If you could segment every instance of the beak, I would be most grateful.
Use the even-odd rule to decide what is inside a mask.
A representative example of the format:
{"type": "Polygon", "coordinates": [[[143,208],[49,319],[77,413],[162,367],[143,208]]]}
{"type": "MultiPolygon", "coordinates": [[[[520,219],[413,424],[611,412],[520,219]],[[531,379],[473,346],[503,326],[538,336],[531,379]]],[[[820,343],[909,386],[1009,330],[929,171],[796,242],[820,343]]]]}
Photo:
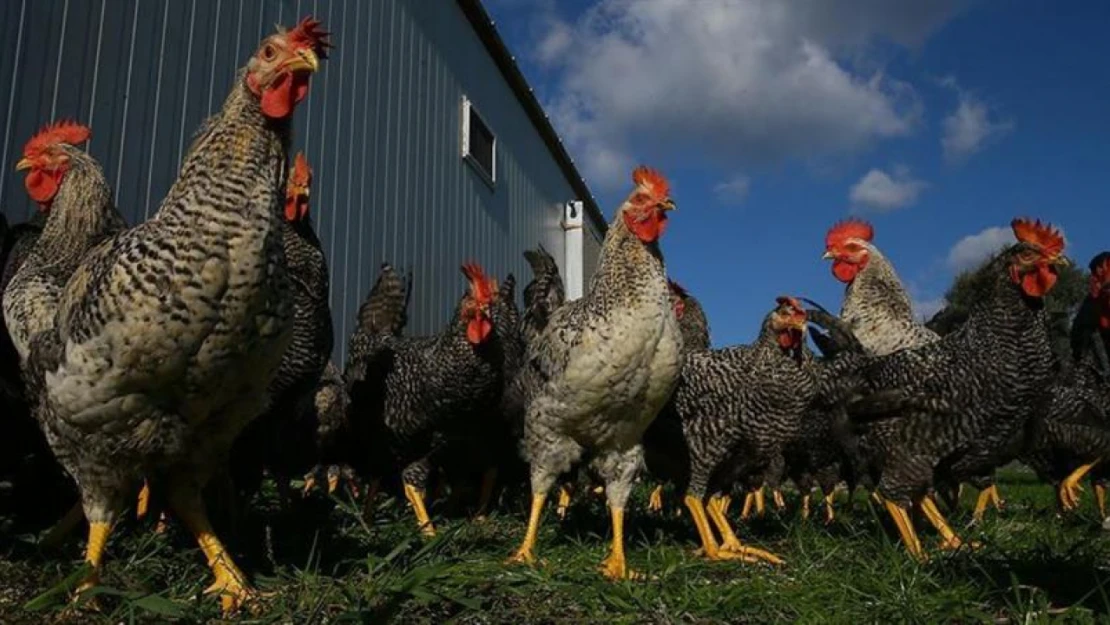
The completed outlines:
{"type": "Polygon", "coordinates": [[[672,199],[668,198],[660,204],[661,208],[668,211],[672,210],[676,210],[677,206],[675,202],[672,199]]]}
{"type": "Polygon", "coordinates": [[[14,170],[18,171],[32,168],[32,164],[30,160],[25,157],[17,162],[14,170]]]}
{"type": "Polygon", "coordinates": [[[830,251],[826,250],[823,254],[821,258],[823,259],[821,260],[832,260],[834,257],[832,253],[830,251]]]}
{"type": "Polygon", "coordinates": [[[1059,266],[1064,267],[1068,267],[1072,265],[1072,261],[1062,254],[1053,259],[1052,263],[1059,266]]]}
{"type": "Polygon", "coordinates": [[[285,68],[294,71],[301,71],[316,72],[319,68],[319,59],[313,50],[305,48],[296,50],[296,56],[285,64],[285,68]]]}

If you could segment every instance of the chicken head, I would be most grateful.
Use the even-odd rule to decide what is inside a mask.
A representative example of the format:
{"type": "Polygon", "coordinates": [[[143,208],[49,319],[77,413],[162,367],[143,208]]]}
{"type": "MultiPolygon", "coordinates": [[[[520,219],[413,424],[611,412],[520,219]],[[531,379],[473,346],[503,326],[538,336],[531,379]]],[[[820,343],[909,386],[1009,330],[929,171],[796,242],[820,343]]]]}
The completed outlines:
{"type": "Polygon", "coordinates": [[[796,298],[788,296],[779,296],[776,300],[777,307],[772,314],[771,327],[777,333],[779,346],[786,350],[796,350],[801,346],[807,322],[807,318],[805,310],[796,298]]]}
{"type": "Polygon", "coordinates": [[[869,259],[869,251],[866,244],[873,240],[874,232],[870,224],[862,220],[849,219],[835,224],[828,232],[826,236],[826,250],[822,258],[833,261],[832,268],[833,275],[842,282],[850,283],[867,264],[869,259]]]}
{"type": "Polygon", "coordinates": [[[1068,264],[1067,258],[1062,255],[1065,243],[1060,232],[1049,224],[1022,218],[1012,220],[1011,227],[1020,245],[1015,249],[1010,268],[1010,277],[1020,287],[1027,297],[1043,298],[1057,281],[1057,266],[1068,264]]]}
{"type": "Polygon", "coordinates": [[[307,219],[309,211],[309,200],[312,177],[312,172],[302,151],[298,152],[294,159],[294,166],[288,181],[284,215],[287,221],[294,222],[307,219]]]}
{"type": "Polygon", "coordinates": [[[74,121],[59,121],[43,128],[26,143],[23,153],[23,157],[16,165],[16,170],[28,170],[25,180],[25,187],[29,195],[39,206],[40,210],[48,211],[61,184],[63,178],[70,165],[69,146],[75,146],[90,140],[91,132],[89,128],[74,121]]]}
{"type": "Polygon", "coordinates": [[[482,268],[476,263],[471,262],[463,265],[461,270],[469,282],[469,292],[463,303],[461,312],[463,320],[467,322],[466,339],[473,345],[480,345],[488,338],[492,331],[493,325],[489,309],[498,291],[498,284],[496,279],[487,276],[482,268]]]}
{"type": "Polygon", "coordinates": [[[667,225],[667,211],[673,210],[676,206],[670,196],[669,185],[665,178],[657,171],[644,165],[634,169],[632,176],[635,187],[620,209],[621,215],[627,228],[645,243],[653,243],[661,237],[667,225]]]}
{"type": "Polygon", "coordinates": [[[251,91],[260,98],[262,112],[271,119],[285,119],[291,114],[295,106],[307,95],[310,75],[319,69],[319,60],[327,58],[326,49],[332,46],[327,39],[329,33],[320,29],[320,22],[309,17],[304,19],[292,30],[286,31],[282,29],[265,39],[247,65],[246,82],[251,91]]]}

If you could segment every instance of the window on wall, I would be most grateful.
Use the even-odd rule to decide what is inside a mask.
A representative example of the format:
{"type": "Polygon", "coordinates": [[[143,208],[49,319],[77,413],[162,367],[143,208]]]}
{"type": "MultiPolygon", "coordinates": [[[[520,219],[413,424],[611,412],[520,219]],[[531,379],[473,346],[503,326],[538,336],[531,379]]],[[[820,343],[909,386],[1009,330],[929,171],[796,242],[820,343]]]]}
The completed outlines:
{"type": "Polygon", "coordinates": [[[469,163],[481,176],[492,187],[496,181],[496,138],[493,133],[467,97],[463,95],[462,102],[462,135],[461,139],[463,159],[469,163]]]}

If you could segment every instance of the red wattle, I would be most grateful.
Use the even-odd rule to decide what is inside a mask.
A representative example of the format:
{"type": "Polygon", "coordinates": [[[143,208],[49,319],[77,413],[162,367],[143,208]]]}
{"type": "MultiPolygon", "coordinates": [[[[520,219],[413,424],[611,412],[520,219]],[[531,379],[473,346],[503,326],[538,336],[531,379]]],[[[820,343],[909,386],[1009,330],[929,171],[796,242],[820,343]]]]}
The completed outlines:
{"type": "MultiPolygon", "coordinates": [[[[1043,298],[1054,285],[1058,277],[1051,272],[1046,264],[1038,264],[1035,270],[1020,276],[1020,285],[1023,291],[1027,296],[1035,298],[1043,298]]],[[[1011,275],[1015,276],[1016,272],[1016,268],[1011,268],[1011,275]]]]}
{"type": "Polygon", "coordinates": [[[39,204],[41,209],[47,210],[58,191],[63,174],[61,169],[46,171],[37,168],[29,171],[25,179],[25,187],[32,200],[39,204]]]}
{"type": "Polygon", "coordinates": [[[844,283],[852,283],[862,268],[862,266],[858,264],[836,259],[832,265],[832,272],[836,279],[844,283]]]}
{"type": "Polygon", "coordinates": [[[785,331],[779,332],[777,339],[780,347],[784,349],[793,349],[800,343],[801,337],[800,331],[793,329],[785,331]]]}
{"type": "Polygon", "coordinates": [[[483,316],[479,316],[470,320],[467,327],[467,339],[472,345],[476,345],[480,344],[486,340],[492,330],[492,324],[490,320],[483,316]]]}
{"type": "Polygon", "coordinates": [[[286,72],[278,75],[270,85],[262,89],[261,100],[261,107],[264,114],[273,119],[282,119],[291,114],[296,104],[300,102],[307,95],[309,84],[309,76],[304,73],[292,73],[286,72]]]}
{"type": "Polygon", "coordinates": [[[630,211],[624,211],[622,215],[626,225],[643,243],[651,243],[657,241],[662,235],[666,229],[668,218],[664,210],[656,208],[641,214],[642,218],[630,211]]]}

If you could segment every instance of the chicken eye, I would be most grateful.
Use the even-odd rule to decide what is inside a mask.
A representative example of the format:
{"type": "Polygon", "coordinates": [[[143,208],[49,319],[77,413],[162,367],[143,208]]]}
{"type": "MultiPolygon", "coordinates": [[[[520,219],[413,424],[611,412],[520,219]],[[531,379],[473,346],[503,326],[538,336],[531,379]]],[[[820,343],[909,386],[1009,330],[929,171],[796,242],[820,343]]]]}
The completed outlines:
{"type": "Polygon", "coordinates": [[[271,44],[266,44],[262,50],[262,59],[268,61],[272,61],[276,57],[277,53],[275,47],[271,44]]]}

